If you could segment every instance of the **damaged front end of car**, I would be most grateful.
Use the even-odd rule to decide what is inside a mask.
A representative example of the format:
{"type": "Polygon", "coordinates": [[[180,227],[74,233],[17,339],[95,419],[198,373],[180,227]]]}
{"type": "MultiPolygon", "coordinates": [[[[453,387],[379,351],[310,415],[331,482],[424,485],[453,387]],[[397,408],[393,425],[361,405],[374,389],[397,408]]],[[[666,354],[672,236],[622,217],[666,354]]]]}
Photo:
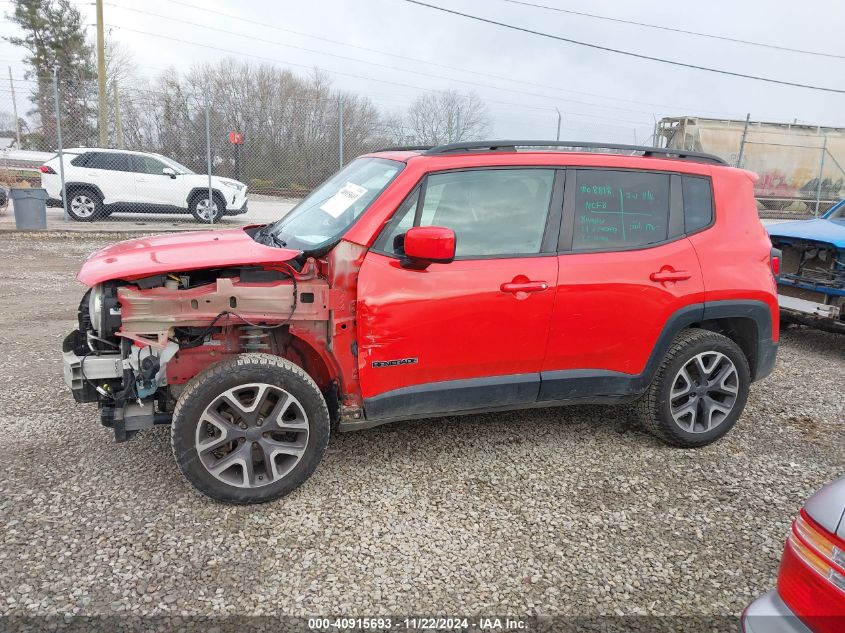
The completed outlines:
{"type": "MultiPolygon", "coordinates": [[[[81,300],[78,312],[78,327],[65,338],[63,347],[64,379],[78,403],[97,403],[103,425],[113,429],[116,441],[126,441],[140,431],[171,422],[174,407],[187,382],[215,364],[239,354],[259,352],[285,358],[306,370],[319,386],[333,415],[338,415],[342,403],[351,416],[361,408],[352,395],[348,402],[340,403],[341,392],[356,393],[357,373],[348,354],[343,357],[350,367],[340,365],[331,350],[338,343],[354,348],[354,272],[364,249],[344,243],[323,259],[299,255],[288,260],[158,273],[135,279],[97,279],[81,300]]],[[[137,247],[154,251],[147,260],[167,260],[161,248],[137,247]]],[[[93,258],[101,263],[116,259],[105,252],[93,258]]],[[[94,276],[85,266],[79,277],[87,281],[94,276]]],[[[284,254],[281,249],[259,246],[274,255],[284,254]]]]}
{"type": "Polygon", "coordinates": [[[786,319],[828,331],[845,333],[845,250],[827,242],[800,237],[771,235],[773,246],[781,251],[782,255],[778,283],[779,305],[786,319]]]}

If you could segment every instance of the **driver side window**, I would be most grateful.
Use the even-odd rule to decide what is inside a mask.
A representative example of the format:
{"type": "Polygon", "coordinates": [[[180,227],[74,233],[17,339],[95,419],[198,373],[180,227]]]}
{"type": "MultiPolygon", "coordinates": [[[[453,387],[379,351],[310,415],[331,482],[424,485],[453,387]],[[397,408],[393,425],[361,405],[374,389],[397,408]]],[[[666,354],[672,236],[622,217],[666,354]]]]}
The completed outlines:
{"type": "Polygon", "coordinates": [[[554,171],[549,169],[485,169],[429,174],[425,183],[401,205],[380,242],[380,249],[398,255],[394,247],[395,238],[415,226],[440,226],[454,229],[456,236],[456,256],[465,258],[535,254],[540,251],[552,194],[554,171]]]}
{"type": "Polygon", "coordinates": [[[135,171],[138,173],[162,175],[162,171],[165,166],[163,163],[151,157],[135,155],[133,156],[135,167],[135,171]]]}

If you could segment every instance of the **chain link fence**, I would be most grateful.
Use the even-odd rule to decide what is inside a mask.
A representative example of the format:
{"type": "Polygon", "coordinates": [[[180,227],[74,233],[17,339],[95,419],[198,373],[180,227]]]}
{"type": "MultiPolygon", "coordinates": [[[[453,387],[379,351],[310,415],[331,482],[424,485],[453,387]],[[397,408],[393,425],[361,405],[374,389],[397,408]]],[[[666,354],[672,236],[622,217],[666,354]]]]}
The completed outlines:
{"type": "MultiPolygon", "coordinates": [[[[61,84],[55,86],[52,117],[42,115],[41,144],[57,151],[6,151],[0,158],[0,180],[15,186],[44,186],[48,195],[48,206],[59,209],[69,221],[88,221],[157,219],[214,224],[235,221],[239,223],[265,223],[279,218],[325,179],[355,157],[395,143],[395,134],[385,127],[369,100],[324,89],[298,94],[274,94],[253,102],[227,90],[224,82],[189,92],[176,83],[170,91],[132,89],[131,94],[113,94],[108,129],[102,138],[96,126],[96,108],[90,106],[85,116],[68,116],[61,84]]],[[[263,85],[273,90],[268,80],[263,85]]]]}
{"type": "Polygon", "coordinates": [[[667,147],[708,152],[722,157],[732,165],[753,171],[759,175],[754,189],[761,217],[784,218],[814,217],[824,213],[845,195],[845,129],[815,126],[751,121],[750,115],[745,121],[712,119],[689,117],[662,119],[658,125],[658,135],[667,147]]]}

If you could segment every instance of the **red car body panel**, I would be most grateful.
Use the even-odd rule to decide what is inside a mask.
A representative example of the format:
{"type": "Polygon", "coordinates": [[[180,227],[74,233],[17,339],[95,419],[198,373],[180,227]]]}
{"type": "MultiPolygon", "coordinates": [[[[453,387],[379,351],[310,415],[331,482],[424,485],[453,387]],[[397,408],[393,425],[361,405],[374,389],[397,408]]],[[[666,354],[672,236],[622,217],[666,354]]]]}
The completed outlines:
{"type": "Polygon", "coordinates": [[[126,240],[107,247],[92,254],[83,265],[77,276],[78,280],[88,286],[114,279],[133,280],[153,275],[173,272],[241,265],[256,265],[287,261],[297,256],[299,251],[265,246],[252,239],[243,228],[176,233],[126,240]]]}
{"type": "Polygon", "coordinates": [[[685,238],[654,247],[627,251],[594,253],[568,253],[559,256],[559,278],[555,295],[555,302],[543,371],[578,369],[601,369],[637,375],[642,372],[662,330],[671,315],[686,306],[704,302],[704,286],[698,259],[685,238]],[[652,274],[672,270],[687,279],[661,281],[652,279],[652,274]]]}
{"type": "Polygon", "coordinates": [[[557,258],[552,255],[546,257],[458,260],[448,264],[433,264],[423,271],[403,268],[397,258],[369,252],[359,274],[358,297],[358,365],[364,399],[409,385],[492,376],[539,373],[543,360],[554,298],[554,287],[557,276],[557,258]],[[536,292],[502,291],[502,284],[544,282],[548,288],[536,292]],[[378,363],[410,360],[416,361],[382,367],[378,363]]]}
{"type": "Polygon", "coordinates": [[[779,341],[779,311],[777,299],[777,285],[772,273],[770,260],[771,244],[768,234],[757,216],[753,193],[754,174],[742,170],[719,168],[718,178],[713,178],[715,221],[712,227],[688,237],[700,259],[704,281],[706,301],[749,300],[761,301],[769,306],[772,319],[772,341],[779,341]]]}

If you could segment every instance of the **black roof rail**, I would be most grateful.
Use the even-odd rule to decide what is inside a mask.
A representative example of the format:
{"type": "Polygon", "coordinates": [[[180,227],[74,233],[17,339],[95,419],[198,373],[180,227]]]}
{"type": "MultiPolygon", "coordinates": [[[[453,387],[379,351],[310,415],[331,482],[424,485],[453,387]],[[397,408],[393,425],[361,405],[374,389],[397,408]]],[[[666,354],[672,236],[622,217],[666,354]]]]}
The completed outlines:
{"type": "Polygon", "coordinates": [[[406,146],[391,146],[383,148],[376,150],[377,152],[404,151],[425,151],[430,150],[434,147],[430,145],[410,145],[406,146]]]}
{"type": "Polygon", "coordinates": [[[424,150],[424,155],[440,155],[454,152],[467,151],[514,151],[519,147],[524,147],[588,149],[606,149],[640,153],[645,157],[662,157],[723,165],[729,165],[724,159],[711,154],[674,148],[664,148],[634,145],[606,143],[568,141],[525,140],[497,140],[493,141],[477,141],[453,143],[427,148],[414,148],[424,150]]]}

